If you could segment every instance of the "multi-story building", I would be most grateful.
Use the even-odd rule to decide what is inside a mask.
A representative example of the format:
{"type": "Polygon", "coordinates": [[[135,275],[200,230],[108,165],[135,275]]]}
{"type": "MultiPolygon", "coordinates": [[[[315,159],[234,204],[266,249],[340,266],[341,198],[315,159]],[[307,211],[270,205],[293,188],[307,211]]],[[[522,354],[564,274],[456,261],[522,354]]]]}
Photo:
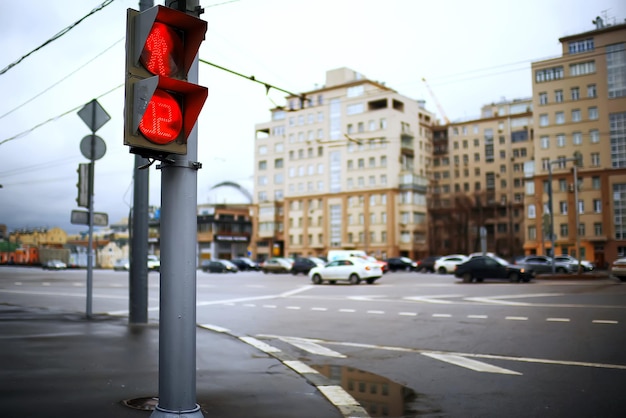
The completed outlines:
{"type": "Polygon", "coordinates": [[[432,149],[432,114],[424,108],[424,103],[405,97],[382,83],[370,80],[347,67],[326,72],[326,85],[297,97],[287,97],[288,106],[271,109],[271,121],[256,125],[255,152],[255,225],[253,239],[253,251],[260,259],[275,255],[325,255],[331,248],[350,248],[361,249],[379,258],[400,255],[418,258],[427,252],[427,215],[426,198],[432,149]]]}
{"type": "Polygon", "coordinates": [[[433,153],[433,177],[428,200],[429,215],[431,220],[429,224],[429,249],[432,254],[472,253],[487,250],[508,258],[523,254],[524,232],[524,164],[532,158],[533,146],[532,104],[530,99],[516,99],[482,106],[480,118],[454,123],[434,128],[433,153]]]}
{"type": "Polygon", "coordinates": [[[197,230],[198,252],[198,266],[203,260],[216,259],[230,259],[242,256],[249,256],[249,249],[251,236],[252,222],[250,216],[250,205],[246,204],[198,204],[197,230]]]}
{"type": "Polygon", "coordinates": [[[597,17],[595,30],[561,38],[562,53],[560,57],[532,63],[534,123],[535,130],[534,161],[529,165],[526,186],[526,236],[525,249],[527,253],[566,254],[596,262],[599,267],[626,253],[626,24],[607,25],[597,17]],[[577,179],[573,178],[576,156],[582,157],[582,165],[576,167],[577,179]]]}

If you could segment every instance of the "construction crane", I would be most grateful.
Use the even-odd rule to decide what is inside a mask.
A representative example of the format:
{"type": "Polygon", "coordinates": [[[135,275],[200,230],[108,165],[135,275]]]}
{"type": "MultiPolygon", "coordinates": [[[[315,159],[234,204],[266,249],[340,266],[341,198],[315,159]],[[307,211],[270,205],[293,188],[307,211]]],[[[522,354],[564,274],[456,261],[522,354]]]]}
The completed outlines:
{"type": "Polygon", "coordinates": [[[433,99],[437,107],[439,112],[447,125],[451,123],[450,122],[443,109],[429,85],[424,77],[423,76],[422,80],[429,92],[429,93],[433,99]]]}

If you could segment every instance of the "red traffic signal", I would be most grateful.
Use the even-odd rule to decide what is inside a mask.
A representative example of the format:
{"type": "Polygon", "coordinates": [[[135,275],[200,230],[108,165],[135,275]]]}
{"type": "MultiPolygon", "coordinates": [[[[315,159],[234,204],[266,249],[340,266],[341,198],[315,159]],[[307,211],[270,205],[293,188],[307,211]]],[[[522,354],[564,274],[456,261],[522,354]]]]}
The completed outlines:
{"type": "Polygon", "coordinates": [[[186,81],[188,72],[196,56],[205,34],[207,25],[205,21],[176,10],[161,6],[157,6],[140,13],[129,8],[127,12],[126,70],[125,124],[124,143],[131,146],[130,151],[147,157],[160,159],[170,154],[187,154],[187,139],[197,119],[208,94],[208,90],[204,87],[186,81]]]}

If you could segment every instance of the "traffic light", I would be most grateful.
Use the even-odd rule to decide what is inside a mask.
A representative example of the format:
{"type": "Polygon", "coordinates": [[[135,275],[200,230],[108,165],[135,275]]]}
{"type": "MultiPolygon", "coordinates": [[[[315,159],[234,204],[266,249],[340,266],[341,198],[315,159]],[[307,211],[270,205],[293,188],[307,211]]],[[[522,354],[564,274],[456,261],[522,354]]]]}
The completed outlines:
{"type": "Polygon", "coordinates": [[[89,206],[89,163],[80,163],[77,170],[78,174],[78,181],[77,185],[78,193],[76,200],[78,206],[88,208],[89,206]]]}
{"type": "Polygon", "coordinates": [[[208,89],[199,85],[187,82],[187,75],[205,35],[207,23],[200,19],[177,10],[161,6],[156,6],[142,12],[131,9],[127,9],[126,55],[124,145],[130,145],[130,152],[149,158],[162,159],[171,154],[187,154],[187,139],[196,122],[208,94],[208,89]]]}

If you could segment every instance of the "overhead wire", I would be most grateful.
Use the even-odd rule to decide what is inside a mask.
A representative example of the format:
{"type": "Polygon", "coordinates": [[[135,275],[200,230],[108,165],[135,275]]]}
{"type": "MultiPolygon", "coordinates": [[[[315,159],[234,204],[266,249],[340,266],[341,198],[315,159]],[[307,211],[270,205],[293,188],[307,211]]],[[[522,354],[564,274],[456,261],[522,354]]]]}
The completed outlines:
{"type": "Polygon", "coordinates": [[[58,39],[67,33],[87,18],[111,4],[115,0],[105,0],[104,2],[95,8],[90,12],[72,24],[62,30],[46,41],[42,44],[26,54],[0,71],[0,75],[2,75],[17,65],[29,56],[35,52],[41,49],[47,45],[58,39]]]}

